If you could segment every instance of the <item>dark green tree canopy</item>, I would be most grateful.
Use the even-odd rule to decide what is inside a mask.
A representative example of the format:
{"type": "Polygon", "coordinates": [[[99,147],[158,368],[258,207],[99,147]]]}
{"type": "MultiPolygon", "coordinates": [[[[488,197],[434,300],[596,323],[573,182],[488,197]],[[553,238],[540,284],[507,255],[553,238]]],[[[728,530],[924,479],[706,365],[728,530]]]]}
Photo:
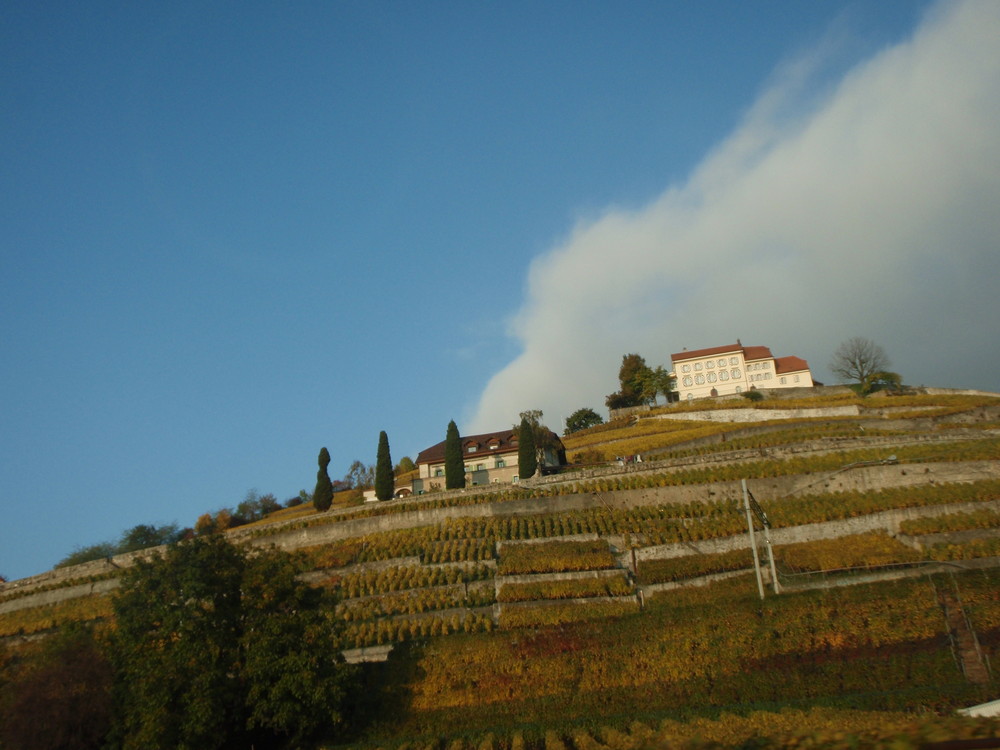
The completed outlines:
{"type": "Polygon", "coordinates": [[[203,749],[274,744],[276,739],[298,748],[318,730],[337,725],[342,719],[340,706],[353,673],[330,648],[335,638],[334,621],[324,617],[319,605],[324,593],[297,580],[300,567],[287,553],[260,549],[249,555],[216,534],[169,547],[166,555],[138,563],[124,572],[114,605],[117,628],[113,636],[112,657],[115,666],[116,744],[126,748],[176,748],[203,749]]]}
{"type": "Polygon", "coordinates": [[[624,355],[619,372],[620,390],[608,395],[606,399],[606,405],[611,409],[616,409],[637,406],[648,403],[648,390],[644,390],[644,383],[649,378],[651,370],[639,354],[632,353],[624,355]]]}
{"type": "Polygon", "coordinates": [[[568,435],[578,431],[592,427],[603,423],[603,418],[592,409],[586,407],[577,410],[566,419],[566,428],[563,435],[568,435]]]}
{"type": "Polygon", "coordinates": [[[537,472],[538,461],[536,449],[535,432],[527,416],[523,416],[517,431],[518,439],[518,472],[520,480],[532,477],[537,472]]]}
{"type": "Polygon", "coordinates": [[[394,468],[394,472],[397,477],[415,470],[416,466],[413,461],[409,456],[404,456],[394,468]]]}
{"type": "Polygon", "coordinates": [[[392,499],[394,492],[394,475],[387,433],[381,430],[379,437],[374,481],[376,496],[380,501],[392,499]]]}
{"type": "Polygon", "coordinates": [[[446,489],[465,488],[465,470],[459,431],[453,419],[447,426],[445,445],[445,481],[446,489]]]}
{"type": "Polygon", "coordinates": [[[314,507],[320,511],[326,511],[331,507],[333,496],[333,487],[328,472],[327,468],[330,462],[330,455],[326,447],[322,447],[318,457],[319,469],[317,473],[317,480],[315,489],[313,495],[314,507]]]}

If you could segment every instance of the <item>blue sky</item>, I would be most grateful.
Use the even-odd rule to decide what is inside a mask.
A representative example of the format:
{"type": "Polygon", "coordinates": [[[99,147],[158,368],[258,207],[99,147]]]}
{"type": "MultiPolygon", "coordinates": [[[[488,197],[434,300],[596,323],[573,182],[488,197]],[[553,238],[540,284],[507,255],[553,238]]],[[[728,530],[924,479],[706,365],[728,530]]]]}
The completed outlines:
{"type": "Polygon", "coordinates": [[[998,89],[995,4],[916,2],[709,2],[233,3],[20,3],[0,8],[0,155],[0,485],[5,521],[0,532],[0,573],[13,579],[45,571],[76,547],[111,540],[138,523],[191,525],[202,512],[236,505],[251,487],[284,499],[314,485],[318,450],[328,446],[334,479],[356,458],[373,464],[379,431],[386,429],[395,461],[443,439],[450,418],[467,433],[508,427],[523,409],[540,408],[555,429],[577,407],[603,408],[623,353],[639,350],[651,364],[669,364],[669,352],[742,340],[806,358],[822,381],[832,348],[850,335],[866,335],[882,343],[908,383],[1000,389],[994,331],[997,218],[998,89]],[[975,357],[980,367],[955,371],[953,357],[975,357]]]}

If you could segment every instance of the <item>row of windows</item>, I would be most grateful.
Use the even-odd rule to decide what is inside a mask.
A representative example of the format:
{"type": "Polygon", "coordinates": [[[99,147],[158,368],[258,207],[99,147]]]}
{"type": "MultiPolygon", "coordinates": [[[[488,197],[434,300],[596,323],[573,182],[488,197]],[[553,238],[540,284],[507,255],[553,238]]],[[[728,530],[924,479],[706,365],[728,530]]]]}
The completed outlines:
{"type": "Polygon", "coordinates": [[[718,372],[709,372],[707,375],[699,374],[693,377],[689,375],[683,378],[682,383],[685,387],[690,387],[695,384],[702,385],[706,383],[714,383],[720,381],[724,382],[730,379],[740,379],[742,375],[740,368],[734,368],[730,371],[722,370],[718,372]]]}
{"type": "MultiPolygon", "coordinates": [[[[725,368],[727,365],[727,358],[720,358],[717,360],[712,360],[704,363],[698,362],[693,364],[694,371],[698,372],[704,369],[714,369],[717,364],[719,368],[725,368]]],[[[739,364],[739,357],[733,356],[728,359],[728,365],[735,366],[739,364]]],[[[692,364],[683,364],[681,368],[682,372],[691,372],[692,368],[692,364]]]]}
{"type": "MultiPolygon", "coordinates": [[[[486,470],[485,464],[480,463],[475,465],[469,464],[464,467],[466,472],[481,471],[486,470]]],[[[498,469],[507,467],[504,459],[498,457],[495,462],[494,468],[498,469]]],[[[444,476],[445,472],[443,467],[439,467],[434,470],[434,476],[439,477],[444,476]]]]}
{"type": "MultiPolygon", "coordinates": [[[[476,444],[471,444],[467,446],[467,453],[475,453],[480,447],[476,444]]],[[[488,446],[490,450],[496,450],[500,448],[500,442],[492,443],[488,446]]],[[[516,439],[512,439],[510,443],[512,447],[517,445],[516,439]]]]}

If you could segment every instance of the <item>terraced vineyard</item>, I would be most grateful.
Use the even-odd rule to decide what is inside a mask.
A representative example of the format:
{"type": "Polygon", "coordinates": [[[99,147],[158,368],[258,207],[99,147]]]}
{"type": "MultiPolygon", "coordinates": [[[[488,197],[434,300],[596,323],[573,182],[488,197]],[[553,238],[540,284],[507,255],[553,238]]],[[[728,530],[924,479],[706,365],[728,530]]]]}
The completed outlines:
{"type": "MultiPolygon", "coordinates": [[[[865,713],[948,707],[996,696],[997,682],[969,681],[941,606],[943,593],[960,603],[985,665],[995,664],[1000,635],[1000,399],[981,396],[909,396],[864,400],[842,395],[835,398],[746,404],[746,409],[798,409],[799,416],[757,424],[671,419],[692,412],[690,407],[584,431],[566,440],[572,451],[606,458],[640,452],[657,459],[635,464],[597,464],[503,488],[478,488],[317,513],[301,507],[292,516],[232,533],[233,540],[256,545],[277,544],[301,553],[308,582],[338,592],[340,601],[327,615],[344,623],[337,648],[355,660],[386,659],[365,666],[367,700],[357,710],[369,721],[352,742],[370,747],[544,749],[654,746],[690,740],[692,726],[734,742],[772,710],[799,711],[821,733],[832,715],[856,722],[859,733],[896,722],[924,732],[911,714],[865,713]],[[767,511],[779,596],[764,565],[762,601],[754,574],[741,479],[767,511]],[[855,416],[809,416],[813,411],[853,407],[855,416]],[[407,696],[402,708],[385,711],[401,695],[407,696]]],[[[98,562],[56,575],[7,584],[0,592],[0,637],[42,634],[69,621],[108,618],[108,594],[87,595],[88,587],[113,586],[115,571],[98,562]]],[[[776,748],[785,724],[772,717],[776,748]]],[[[760,560],[768,558],[756,523],[760,560]]]]}

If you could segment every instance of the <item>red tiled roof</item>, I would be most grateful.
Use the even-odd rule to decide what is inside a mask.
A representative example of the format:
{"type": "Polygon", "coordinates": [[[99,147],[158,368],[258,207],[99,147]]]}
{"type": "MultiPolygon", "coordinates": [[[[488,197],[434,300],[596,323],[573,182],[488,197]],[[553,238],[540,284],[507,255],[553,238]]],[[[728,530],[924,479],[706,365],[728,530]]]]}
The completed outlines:
{"type": "MultiPolygon", "coordinates": [[[[460,437],[460,441],[462,448],[463,460],[467,460],[488,455],[508,454],[519,450],[515,432],[511,430],[460,437]],[[475,452],[468,452],[468,448],[472,443],[478,447],[475,452]],[[490,444],[496,444],[496,448],[490,448],[490,444]]],[[[445,457],[445,440],[418,453],[416,465],[442,463],[445,457]]],[[[558,450],[562,451],[562,444],[558,435],[550,430],[550,435],[554,444],[558,450]]]]}
{"type": "MultiPolygon", "coordinates": [[[[516,451],[518,447],[514,430],[506,430],[498,432],[461,437],[460,441],[463,449],[463,458],[488,454],[501,454],[516,451]],[[475,443],[479,448],[473,453],[468,453],[467,449],[469,445],[475,443]],[[490,443],[498,444],[498,448],[490,449],[490,443]]],[[[446,441],[442,441],[418,453],[416,464],[428,464],[444,462],[446,441]]]]}
{"type": "Polygon", "coordinates": [[[741,351],[744,347],[737,343],[737,344],[688,351],[684,351],[677,353],[671,355],[672,361],[678,361],[696,358],[713,356],[726,353],[741,351]]]}
{"type": "Polygon", "coordinates": [[[773,356],[769,348],[764,346],[745,346],[743,350],[745,360],[750,361],[754,361],[768,359],[772,359],[773,356]]]}
{"type": "Polygon", "coordinates": [[[745,359],[750,361],[773,358],[768,346],[745,346],[737,344],[681,352],[672,354],[670,359],[675,362],[691,359],[709,357],[737,352],[742,352],[745,359]]]}
{"type": "Polygon", "coordinates": [[[787,356],[775,359],[775,369],[777,374],[784,374],[792,372],[797,372],[804,371],[809,369],[806,360],[800,358],[795,356],[787,356]]]}

